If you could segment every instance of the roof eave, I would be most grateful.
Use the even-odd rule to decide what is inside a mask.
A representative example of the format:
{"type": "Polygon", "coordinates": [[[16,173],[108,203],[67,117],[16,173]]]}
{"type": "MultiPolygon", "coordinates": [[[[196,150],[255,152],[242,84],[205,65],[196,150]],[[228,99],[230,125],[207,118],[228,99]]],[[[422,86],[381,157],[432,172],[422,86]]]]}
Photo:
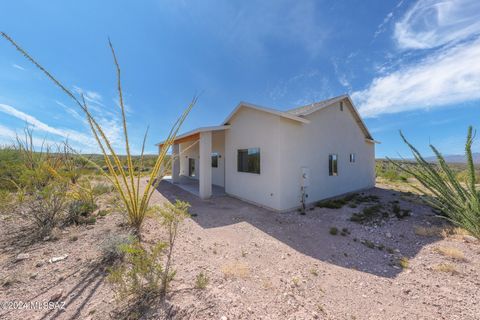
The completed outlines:
{"type": "Polygon", "coordinates": [[[269,108],[263,107],[246,102],[240,102],[237,106],[228,116],[222,123],[225,125],[230,121],[233,116],[237,113],[240,108],[245,107],[260,111],[261,111],[279,116],[303,123],[310,123],[310,120],[306,119],[302,117],[269,108]]]}
{"type": "MultiPolygon", "coordinates": [[[[182,134],[175,137],[175,140],[181,139],[198,133],[210,131],[218,131],[228,129],[230,128],[230,125],[220,125],[220,126],[200,127],[182,134]]],[[[159,146],[164,144],[166,140],[165,140],[155,144],[155,146],[159,146]]]]}

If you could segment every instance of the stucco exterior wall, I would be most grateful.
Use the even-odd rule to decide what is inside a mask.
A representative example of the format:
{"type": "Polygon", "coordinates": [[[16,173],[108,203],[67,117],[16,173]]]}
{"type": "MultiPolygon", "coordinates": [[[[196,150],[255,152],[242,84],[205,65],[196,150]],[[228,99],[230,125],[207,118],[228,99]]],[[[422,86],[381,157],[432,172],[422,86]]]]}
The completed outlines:
{"type": "Polygon", "coordinates": [[[343,111],[340,111],[339,104],[317,111],[306,117],[312,123],[299,125],[283,118],[279,137],[282,142],[280,150],[281,155],[281,200],[280,207],[284,210],[299,207],[301,199],[301,179],[302,167],[308,167],[310,172],[310,184],[307,190],[308,197],[306,201],[310,203],[357,190],[369,188],[375,186],[375,152],[373,143],[365,141],[365,136],[355,120],[345,100],[343,111]],[[338,176],[329,176],[329,154],[338,154],[338,176]],[[354,163],[349,162],[350,153],[355,153],[356,158],[354,163]]]}
{"type": "Polygon", "coordinates": [[[281,210],[280,192],[280,186],[279,184],[281,175],[279,157],[279,150],[281,141],[278,137],[280,130],[280,118],[275,115],[260,111],[248,108],[241,108],[230,121],[231,127],[225,131],[225,189],[226,193],[245,200],[270,208],[277,210],[281,210]],[[260,174],[241,172],[237,172],[237,149],[260,148],[260,174]]]}

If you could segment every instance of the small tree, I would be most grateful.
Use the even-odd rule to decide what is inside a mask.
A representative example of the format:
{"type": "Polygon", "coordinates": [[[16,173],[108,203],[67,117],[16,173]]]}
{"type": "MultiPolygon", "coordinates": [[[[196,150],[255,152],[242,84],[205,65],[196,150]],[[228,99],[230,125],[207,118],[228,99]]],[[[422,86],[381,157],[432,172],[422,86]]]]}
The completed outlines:
{"type": "MultiPolygon", "coordinates": [[[[439,210],[453,223],[467,230],[474,236],[480,239],[480,194],[476,186],[476,175],[471,148],[475,135],[471,126],[468,129],[465,147],[465,153],[467,161],[467,179],[466,183],[461,183],[440,152],[432,144],[430,147],[434,153],[437,159],[438,165],[427,162],[422,156],[420,152],[411,144],[407,140],[401,132],[400,133],[403,140],[409,147],[415,159],[415,163],[399,163],[389,159],[393,164],[401,170],[415,177],[428,192],[427,202],[434,208],[439,210]]],[[[426,193],[419,188],[415,188],[423,193],[426,193]]]]}

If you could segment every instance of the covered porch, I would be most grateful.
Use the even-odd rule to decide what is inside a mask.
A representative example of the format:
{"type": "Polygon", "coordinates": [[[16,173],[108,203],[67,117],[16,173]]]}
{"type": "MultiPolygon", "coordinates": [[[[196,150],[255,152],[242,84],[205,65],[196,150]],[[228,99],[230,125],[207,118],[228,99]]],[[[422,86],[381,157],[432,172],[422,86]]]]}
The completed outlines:
{"type": "MultiPolygon", "coordinates": [[[[171,176],[167,176],[162,180],[164,180],[171,183],[188,192],[198,197],[200,197],[200,193],[199,180],[183,176],[180,176],[179,182],[174,183],[171,176]]],[[[216,185],[212,185],[212,192],[211,196],[213,197],[226,195],[224,187],[223,187],[216,185]]]]}
{"type": "MultiPolygon", "coordinates": [[[[202,199],[207,199],[214,195],[224,195],[225,177],[225,131],[231,126],[225,125],[221,126],[199,128],[184,134],[177,136],[172,146],[172,173],[170,179],[166,180],[193,194],[198,196],[202,199]]],[[[163,143],[159,143],[159,152],[163,146],[163,143]]]]}

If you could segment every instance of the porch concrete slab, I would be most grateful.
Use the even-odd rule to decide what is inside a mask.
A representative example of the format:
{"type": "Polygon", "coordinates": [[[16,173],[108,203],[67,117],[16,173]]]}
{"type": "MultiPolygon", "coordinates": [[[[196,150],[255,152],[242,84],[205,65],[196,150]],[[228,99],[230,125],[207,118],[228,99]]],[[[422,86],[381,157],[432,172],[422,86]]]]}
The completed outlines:
{"type": "MultiPolygon", "coordinates": [[[[164,176],[163,180],[173,184],[178,187],[200,198],[199,185],[199,180],[188,177],[182,175],[179,178],[179,182],[174,183],[171,176],[164,176]]],[[[212,184],[212,197],[226,196],[225,190],[223,187],[212,184]]]]}

